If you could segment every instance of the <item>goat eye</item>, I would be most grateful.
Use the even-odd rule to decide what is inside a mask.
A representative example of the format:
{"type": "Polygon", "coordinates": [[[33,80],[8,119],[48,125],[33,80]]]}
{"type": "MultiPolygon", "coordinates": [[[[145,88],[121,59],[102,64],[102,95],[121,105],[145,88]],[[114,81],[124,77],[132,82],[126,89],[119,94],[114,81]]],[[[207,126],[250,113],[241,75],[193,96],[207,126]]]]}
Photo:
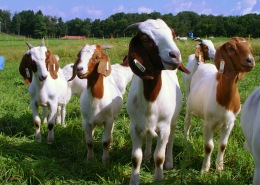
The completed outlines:
{"type": "Polygon", "coordinates": [[[142,38],[143,42],[149,42],[150,39],[148,37],[144,37],[142,38]]]}

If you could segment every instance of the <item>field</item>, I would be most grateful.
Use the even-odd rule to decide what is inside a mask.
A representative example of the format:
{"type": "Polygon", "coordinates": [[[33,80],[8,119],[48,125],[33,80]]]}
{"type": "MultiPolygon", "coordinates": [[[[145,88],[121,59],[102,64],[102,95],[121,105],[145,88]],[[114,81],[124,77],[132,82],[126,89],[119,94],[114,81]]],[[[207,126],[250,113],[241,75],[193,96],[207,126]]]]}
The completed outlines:
{"type": "MultiPolygon", "coordinates": [[[[101,162],[102,150],[101,140],[103,128],[97,128],[95,134],[95,158],[93,162],[86,162],[86,148],[83,130],[81,124],[81,117],[78,97],[73,97],[67,106],[66,127],[55,125],[55,141],[53,145],[47,145],[46,140],[48,130],[46,125],[42,126],[43,140],[40,144],[34,140],[35,131],[32,121],[32,115],[29,100],[28,87],[23,82],[18,70],[19,64],[23,55],[28,48],[25,42],[29,42],[34,45],[40,45],[41,41],[32,39],[14,37],[0,33],[0,56],[5,56],[5,68],[0,73],[0,184],[128,184],[131,173],[131,142],[129,130],[129,117],[126,110],[125,103],[127,99],[127,92],[124,96],[124,105],[116,122],[113,135],[114,139],[110,152],[110,164],[106,167],[101,162]]],[[[154,167],[153,158],[142,163],[140,176],[142,184],[180,184],[227,185],[232,184],[237,185],[252,184],[254,166],[252,156],[243,148],[244,138],[240,125],[240,113],[237,118],[234,128],[231,134],[225,155],[224,171],[220,172],[215,171],[216,146],[213,152],[210,172],[202,175],[199,172],[202,164],[203,154],[202,120],[194,117],[191,129],[191,138],[188,143],[183,137],[185,110],[185,104],[180,115],[176,131],[176,138],[174,144],[174,170],[164,171],[165,178],[161,181],[153,182],[154,167]]],[[[46,46],[54,53],[59,55],[61,67],[74,62],[78,53],[85,43],[110,45],[114,47],[106,52],[113,63],[120,63],[127,52],[130,38],[102,39],[91,38],[83,40],[69,40],[45,39],[46,46]]],[[[250,39],[257,66],[239,82],[239,88],[242,105],[250,93],[260,84],[260,39],[250,39]]],[[[188,55],[193,53],[197,43],[191,40],[186,41],[175,41],[181,52],[184,64],[186,64],[188,55]]],[[[214,38],[213,42],[216,48],[226,42],[230,38],[214,38]]],[[[180,71],[178,73],[180,85],[183,92],[183,84],[180,71]]],[[[215,133],[215,147],[219,136],[215,133]]]]}

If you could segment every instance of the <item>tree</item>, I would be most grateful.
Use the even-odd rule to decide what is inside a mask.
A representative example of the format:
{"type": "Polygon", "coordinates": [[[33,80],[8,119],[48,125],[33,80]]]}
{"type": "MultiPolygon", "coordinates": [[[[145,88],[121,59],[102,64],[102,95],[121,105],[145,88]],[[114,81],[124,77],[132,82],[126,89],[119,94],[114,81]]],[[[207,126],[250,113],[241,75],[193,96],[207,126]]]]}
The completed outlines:
{"type": "Polygon", "coordinates": [[[33,33],[34,38],[41,38],[45,36],[46,36],[47,33],[46,24],[44,21],[44,17],[40,9],[35,15],[34,24],[34,35],[33,33]]]}
{"type": "Polygon", "coordinates": [[[61,36],[62,37],[66,35],[68,35],[68,29],[67,24],[64,23],[61,17],[59,19],[58,17],[58,22],[56,26],[57,26],[57,31],[56,35],[60,37],[61,36]]]}
{"type": "Polygon", "coordinates": [[[12,32],[11,30],[12,33],[20,35],[20,31],[21,21],[21,16],[19,14],[15,13],[12,19],[11,24],[11,28],[12,32]]]}
{"type": "Polygon", "coordinates": [[[20,34],[25,36],[29,37],[33,36],[34,30],[34,12],[31,10],[27,10],[29,11],[23,11],[17,14],[19,15],[21,19],[20,28],[20,34]]]}
{"type": "Polygon", "coordinates": [[[45,16],[44,17],[44,21],[46,25],[46,33],[48,36],[53,38],[54,37],[55,39],[57,32],[57,21],[58,21],[57,17],[45,16]]]}
{"type": "Polygon", "coordinates": [[[4,11],[0,10],[0,16],[1,28],[1,32],[9,33],[10,32],[11,24],[11,15],[10,11],[2,10],[4,11]]]}

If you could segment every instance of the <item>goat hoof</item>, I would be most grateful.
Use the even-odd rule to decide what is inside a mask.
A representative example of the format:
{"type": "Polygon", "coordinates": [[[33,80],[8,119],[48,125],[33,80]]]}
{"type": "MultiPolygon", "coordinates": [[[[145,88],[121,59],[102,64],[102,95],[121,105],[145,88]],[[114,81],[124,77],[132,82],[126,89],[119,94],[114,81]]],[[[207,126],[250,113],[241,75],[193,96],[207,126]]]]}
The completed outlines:
{"type": "Polygon", "coordinates": [[[42,139],[40,134],[36,134],[35,139],[37,142],[41,142],[42,139]]]}
{"type": "Polygon", "coordinates": [[[172,170],[173,168],[173,164],[167,163],[165,163],[164,168],[164,169],[168,170],[172,170]]]}

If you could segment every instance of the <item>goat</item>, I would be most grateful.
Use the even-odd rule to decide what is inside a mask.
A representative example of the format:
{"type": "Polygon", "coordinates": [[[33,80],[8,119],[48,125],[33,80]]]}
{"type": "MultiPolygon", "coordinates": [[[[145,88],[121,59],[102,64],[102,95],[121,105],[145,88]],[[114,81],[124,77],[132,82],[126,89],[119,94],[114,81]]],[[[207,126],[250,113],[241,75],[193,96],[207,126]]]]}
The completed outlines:
{"type": "Polygon", "coordinates": [[[110,58],[104,53],[103,49],[111,48],[109,47],[103,47],[100,45],[85,45],[78,54],[78,57],[74,64],[73,69],[73,75],[70,80],[74,79],[76,75],[81,79],[87,79],[87,86],[83,91],[80,100],[80,107],[83,120],[82,124],[85,132],[86,138],[86,142],[88,150],[87,155],[87,161],[93,160],[94,154],[93,148],[94,142],[93,138],[95,125],[96,126],[104,125],[104,134],[102,139],[103,147],[103,153],[102,160],[104,164],[109,163],[109,148],[113,138],[112,135],[114,125],[114,121],[117,117],[119,113],[123,103],[123,99],[122,94],[117,87],[113,78],[110,74],[111,74],[111,69],[110,58]]]}
{"type": "Polygon", "coordinates": [[[260,184],[260,154],[259,156],[260,150],[259,140],[260,126],[259,127],[260,119],[260,87],[259,87],[253,91],[248,97],[243,105],[241,113],[241,127],[244,135],[246,139],[245,144],[245,148],[249,150],[253,156],[255,167],[254,172],[253,183],[256,185],[260,184]]]}
{"type": "Polygon", "coordinates": [[[58,106],[62,107],[61,108],[61,123],[64,123],[66,100],[67,83],[57,60],[50,50],[47,50],[44,43],[44,38],[41,46],[34,47],[29,43],[25,43],[29,46],[28,56],[26,56],[28,60],[25,65],[21,64],[19,70],[26,71],[25,68],[28,67],[32,72],[32,78],[24,79],[32,82],[29,87],[30,100],[30,104],[32,109],[34,123],[36,128],[36,139],[39,143],[41,141],[41,137],[40,128],[41,122],[38,111],[39,106],[47,107],[51,110],[47,120],[49,132],[48,131],[47,141],[50,145],[54,140],[54,126],[57,116],[58,106]]]}
{"type": "MultiPolygon", "coordinates": [[[[27,85],[30,85],[32,81],[33,73],[33,72],[30,65],[29,66],[30,60],[30,51],[27,51],[23,56],[21,62],[20,61],[19,71],[21,75],[24,79],[24,83],[27,85]]],[[[43,115],[43,123],[47,123],[48,109],[49,108],[44,106],[42,111],[43,115]]],[[[61,117],[61,113],[60,112],[57,114],[56,123],[60,124],[62,119],[61,117]]],[[[58,55],[54,55],[57,61],[59,61],[59,57],[58,55]]],[[[59,106],[58,111],[62,110],[61,109],[59,106]]],[[[65,119],[64,117],[63,120],[65,119]]]]}
{"type": "Polygon", "coordinates": [[[137,35],[132,38],[130,42],[128,54],[129,65],[134,73],[134,77],[129,91],[127,103],[127,111],[130,117],[131,123],[130,127],[132,144],[132,171],[130,184],[139,184],[140,178],[140,167],[142,160],[142,140],[146,135],[146,142],[145,157],[149,157],[151,153],[152,137],[157,136],[157,143],[154,155],[155,169],[154,180],[163,179],[163,165],[165,162],[165,168],[170,170],[173,166],[173,159],[172,152],[174,133],[176,122],[182,106],[182,95],[176,73],[178,67],[186,72],[188,72],[182,64],[181,54],[174,41],[175,34],[173,29],[169,28],[163,20],[159,19],[155,20],[149,19],[143,22],[133,24],[127,27],[124,31],[133,30],[138,30],[137,35]]]}
{"type": "Polygon", "coordinates": [[[218,145],[218,153],[216,161],[216,167],[217,171],[223,170],[224,166],[223,162],[224,158],[224,153],[227,145],[228,139],[234,125],[234,122],[236,117],[240,111],[240,96],[238,90],[238,82],[243,76],[247,72],[251,71],[254,67],[255,64],[253,56],[251,52],[251,45],[243,38],[239,37],[235,37],[225,43],[216,50],[214,64],[207,64],[199,65],[197,70],[193,76],[190,88],[190,93],[188,97],[187,102],[185,121],[185,135],[188,139],[191,120],[191,116],[192,114],[204,119],[203,133],[204,139],[204,159],[201,170],[202,173],[209,171],[211,155],[214,147],[213,139],[214,131],[218,128],[220,131],[220,137],[218,145]]]}
{"type": "MultiPolygon", "coordinates": [[[[111,67],[112,67],[111,74],[115,82],[114,82],[119,90],[120,90],[122,94],[124,94],[126,90],[126,87],[132,79],[133,73],[130,68],[128,62],[127,58],[126,56],[123,60],[123,62],[119,64],[112,64],[111,67]]],[[[77,95],[75,96],[80,97],[83,91],[87,85],[87,79],[79,79],[76,75],[75,78],[73,80],[69,81],[68,82],[68,88],[67,101],[69,101],[72,95],[77,95]]],[[[64,74],[66,79],[69,80],[73,71],[73,63],[69,64],[68,64],[62,68],[64,74]]]]}
{"type": "Polygon", "coordinates": [[[185,91],[185,102],[190,92],[190,85],[192,77],[196,70],[197,70],[198,66],[201,62],[204,63],[208,60],[214,59],[215,53],[215,49],[213,44],[211,40],[194,39],[195,41],[199,41],[200,43],[196,46],[195,53],[196,54],[191,54],[188,59],[188,61],[186,67],[190,72],[190,74],[183,73],[182,78],[183,76],[184,87],[185,91]]]}

